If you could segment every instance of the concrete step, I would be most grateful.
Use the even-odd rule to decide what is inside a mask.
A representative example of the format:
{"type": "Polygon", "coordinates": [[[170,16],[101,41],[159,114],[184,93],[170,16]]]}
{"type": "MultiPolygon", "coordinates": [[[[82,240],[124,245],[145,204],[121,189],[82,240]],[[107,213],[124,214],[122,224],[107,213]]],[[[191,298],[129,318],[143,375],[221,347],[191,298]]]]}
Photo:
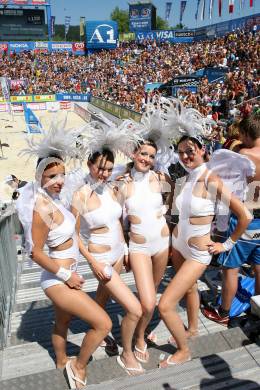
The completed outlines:
{"type": "MultiPolygon", "coordinates": [[[[85,389],[94,390],[121,390],[126,389],[141,390],[156,390],[160,389],[177,390],[193,390],[202,389],[213,390],[222,389],[251,390],[260,388],[260,376],[259,345],[252,344],[247,346],[233,349],[221,350],[195,357],[191,361],[181,365],[172,366],[166,369],[158,369],[157,366],[161,354],[161,350],[155,348],[149,349],[150,357],[150,362],[146,365],[146,373],[137,377],[129,377],[126,373],[116,362],[116,356],[108,359],[92,360],[88,365],[88,385],[85,389]]],[[[66,390],[68,386],[64,377],[62,370],[51,370],[46,371],[4,380],[0,384],[1,390],[18,390],[22,389],[31,390],[41,390],[45,389],[58,390],[66,390]]],[[[14,364],[13,369],[17,369],[14,364]]],[[[35,355],[35,359],[39,358],[35,355]]]]}
{"type": "MultiPolygon", "coordinates": [[[[54,353],[50,338],[51,330],[43,326],[44,330],[42,333],[36,331],[30,338],[30,336],[20,344],[12,345],[4,350],[3,355],[4,364],[3,365],[3,378],[8,379],[20,376],[22,372],[24,375],[41,372],[55,367],[54,358],[54,353]],[[34,364],[36,357],[39,364],[34,364]],[[26,356],[30,356],[29,360],[25,359],[26,356]]],[[[200,336],[192,339],[190,343],[193,356],[196,357],[239,347],[242,345],[251,343],[244,332],[239,327],[227,330],[222,326],[218,325],[219,331],[210,333],[201,320],[200,316],[200,336]]],[[[167,343],[169,333],[163,322],[158,320],[157,317],[151,323],[151,328],[156,334],[158,339],[156,345],[153,345],[153,349],[157,349],[164,353],[168,352],[172,352],[176,349],[167,343]]],[[[69,332],[67,350],[70,356],[78,354],[85,332],[69,332]]],[[[120,319],[117,323],[113,328],[112,335],[120,346],[120,319]]],[[[104,349],[100,347],[93,355],[94,360],[102,359],[109,356],[104,349]]],[[[181,311],[180,315],[184,322],[186,322],[186,311],[181,311]]]]}

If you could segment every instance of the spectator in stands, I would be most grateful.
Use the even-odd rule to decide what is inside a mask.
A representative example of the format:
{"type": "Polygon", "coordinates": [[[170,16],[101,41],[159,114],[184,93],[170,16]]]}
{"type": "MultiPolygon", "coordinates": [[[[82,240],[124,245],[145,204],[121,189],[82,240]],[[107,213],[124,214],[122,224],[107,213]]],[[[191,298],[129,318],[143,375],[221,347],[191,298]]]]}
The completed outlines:
{"type": "MultiPolygon", "coordinates": [[[[256,167],[255,175],[252,179],[251,190],[252,199],[249,199],[248,207],[252,210],[254,218],[251,222],[242,236],[235,244],[233,248],[228,252],[221,254],[219,261],[223,268],[222,301],[221,305],[217,308],[206,308],[201,311],[208,318],[223,325],[227,325],[229,320],[229,313],[233,299],[237,291],[238,283],[238,273],[241,265],[246,262],[254,265],[256,283],[255,288],[255,294],[260,295],[260,188],[259,184],[260,180],[260,113],[256,113],[242,120],[239,124],[240,133],[243,146],[239,153],[246,156],[253,161],[256,167]]],[[[237,224],[237,217],[231,216],[229,228],[227,234],[232,235],[237,224]]]]}

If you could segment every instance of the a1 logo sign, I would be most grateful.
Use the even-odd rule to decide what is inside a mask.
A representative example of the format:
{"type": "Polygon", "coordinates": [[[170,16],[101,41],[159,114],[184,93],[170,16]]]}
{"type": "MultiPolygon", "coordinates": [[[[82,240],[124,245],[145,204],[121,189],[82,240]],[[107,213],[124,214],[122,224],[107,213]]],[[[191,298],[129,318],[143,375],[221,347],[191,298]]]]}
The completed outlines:
{"type": "Polygon", "coordinates": [[[101,24],[96,27],[94,32],[90,40],[90,42],[104,43],[111,44],[116,44],[116,40],[114,37],[114,31],[113,27],[107,24],[101,24]]]}

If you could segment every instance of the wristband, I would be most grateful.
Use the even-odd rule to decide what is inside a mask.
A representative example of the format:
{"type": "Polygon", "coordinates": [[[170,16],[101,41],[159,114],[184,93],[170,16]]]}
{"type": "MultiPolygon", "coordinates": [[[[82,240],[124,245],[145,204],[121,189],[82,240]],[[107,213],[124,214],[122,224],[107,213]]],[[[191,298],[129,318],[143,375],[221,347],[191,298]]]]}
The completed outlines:
{"type": "Polygon", "coordinates": [[[72,271],[67,269],[63,267],[60,267],[57,273],[56,272],[56,276],[65,282],[69,280],[72,274],[72,271]]]}
{"type": "Polygon", "coordinates": [[[223,243],[222,244],[224,248],[226,252],[227,251],[231,250],[234,246],[236,242],[231,239],[231,237],[230,237],[223,243]]]}
{"type": "Polygon", "coordinates": [[[126,257],[129,253],[129,251],[127,243],[124,243],[124,254],[126,257]]]}

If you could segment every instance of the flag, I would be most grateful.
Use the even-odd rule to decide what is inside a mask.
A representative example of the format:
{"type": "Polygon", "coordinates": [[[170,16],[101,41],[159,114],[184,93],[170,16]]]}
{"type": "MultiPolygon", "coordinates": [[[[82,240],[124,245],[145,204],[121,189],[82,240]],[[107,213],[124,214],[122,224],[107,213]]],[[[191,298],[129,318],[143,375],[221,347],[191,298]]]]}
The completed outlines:
{"type": "Polygon", "coordinates": [[[209,19],[212,19],[212,15],[214,6],[214,0],[210,0],[209,3],[209,19]]]}
{"type": "Polygon", "coordinates": [[[9,82],[7,78],[8,77],[0,77],[0,83],[2,90],[2,94],[4,98],[7,102],[10,101],[10,89],[9,82]]]}
{"type": "Polygon", "coordinates": [[[54,37],[55,35],[55,16],[51,16],[51,37],[54,37]]]}
{"type": "Polygon", "coordinates": [[[80,17],[80,36],[84,36],[84,31],[85,21],[85,17],[80,17]]]}
{"type": "Polygon", "coordinates": [[[203,0],[201,12],[201,20],[204,20],[205,16],[205,0],[203,0]]]}
{"type": "Polygon", "coordinates": [[[219,0],[218,3],[219,17],[223,16],[222,15],[222,0],[219,0]]]}
{"type": "Polygon", "coordinates": [[[71,17],[69,16],[65,16],[65,36],[66,36],[69,30],[71,17]]]}
{"type": "Polygon", "coordinates": [[[253,7],[253,0],[249,0],[249,3],[250,7],[253,7]]]}
{"type": "Polygon", "coordinates": [[[172,4],[172,2],[166,2],[165,15],[165,20],[167,21],[169,20],[172,4]]]}
{"type": "Polygon", "coordinates": [[[198,18],[198,14],[200,2],[200,0],[197,0],[197,6],[195,16],[195,20],[199,19],[198,18]]]}
{"type": "Polygon", "coordinates": [[[229,0],[229,13],[233,13],[234,11],[234,0],[229,0]]]}
{"type": "Polygon", "coordinates": [[[187,1],[186,0],[182,0],[180,4],[180,24],[182,21],[183,15],[185,10],[187,1]]]}

